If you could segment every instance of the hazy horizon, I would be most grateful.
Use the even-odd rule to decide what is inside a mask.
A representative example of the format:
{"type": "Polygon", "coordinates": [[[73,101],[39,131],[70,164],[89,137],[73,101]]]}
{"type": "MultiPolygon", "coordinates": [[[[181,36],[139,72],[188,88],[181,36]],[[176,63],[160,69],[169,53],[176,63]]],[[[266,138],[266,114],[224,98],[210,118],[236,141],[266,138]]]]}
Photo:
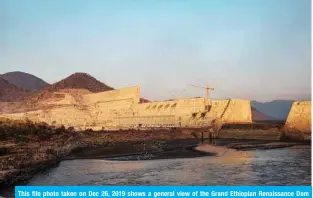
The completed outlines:
{"type": "Polygon", "coordinates": [[[50,83],[54,83],[76,72],[88,73],[107,85],[117,88],[140,85],[142,97],[154,100],[160,100],[181,97],[204,96],[204,90],[187,86],[193,84],[202,86],[209,85],[215,88],[211,95],[214,98],[240,98],[265,102],[278,99],[293,100],[311,99],[311,3],[307,0],[260,0],[246,1],[242,0],[198,1],[122,1],[72,1],[12,1],[2,0],[0,4],[0,74],[13,71],[23,71],[34,75],[50,83]]]}

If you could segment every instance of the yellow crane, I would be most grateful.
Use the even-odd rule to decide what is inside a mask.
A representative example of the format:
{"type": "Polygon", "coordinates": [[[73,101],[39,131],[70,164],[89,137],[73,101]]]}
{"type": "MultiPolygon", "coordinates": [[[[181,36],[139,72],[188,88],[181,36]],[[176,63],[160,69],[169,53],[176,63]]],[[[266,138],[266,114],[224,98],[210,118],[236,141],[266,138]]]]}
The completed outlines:
{"type": "Polygon", "coordinates": [[[190,85],[189,86],[200,88],[205,89],[206,93],[206,99],[209,99],[209,91],[213,91],[215,89],[208,86],[202,87],[204,86],[190,85]]]}

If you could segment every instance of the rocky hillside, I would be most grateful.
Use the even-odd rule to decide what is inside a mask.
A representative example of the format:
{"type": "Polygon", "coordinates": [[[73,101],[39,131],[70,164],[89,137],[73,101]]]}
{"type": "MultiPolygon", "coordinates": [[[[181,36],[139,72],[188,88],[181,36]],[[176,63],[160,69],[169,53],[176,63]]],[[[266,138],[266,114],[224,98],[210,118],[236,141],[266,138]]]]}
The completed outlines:
{"type": "Polygon", "coordinates": [[[101,82],[96,79],[90,75],[86,73],[74,73],[66,78],[56,83],[55,83],[48,87],[43,90],[56,91],[63,89],[84,89],[88,90],[92,92],[101,92],[106,91],[113,90],[113,88],[108,86],[101,82]]]}
{"type": "Polygon", "coordinates": [[[10,72],[0,75],[0,77],[4,79],[10,83],[10,84],[15,85],[15,86],[24,90],[30,91],[34,91],[39,90],[48,86],[49,86],[49,84],[43,80],[31,74],[26,73],[24,72],[16,71],[14,72],[10,72]]]}
{"type": "Polygon", "coordinates": [[[30,101],[37,101],[45,98],[49,98],[53,92],[59,91],[62,90],[74,90],[72,89],[86,90],[92,92],[101,92],[106,91],[113,90],[113,88],[108,86],[101,82],[96,79],[90,75],[85,73],[74,73],[66,78],[47,87],[40,90],[40,91],[30,95],[27,99],[30,101]]]}
{"type": "Polygon", "coordinates": [[[28,94],[28,92],[15,86],[15,85],[10,84],[9,82],[4,79],[0,78],[0,101],[18,101],[24,99],[28,94]]]}

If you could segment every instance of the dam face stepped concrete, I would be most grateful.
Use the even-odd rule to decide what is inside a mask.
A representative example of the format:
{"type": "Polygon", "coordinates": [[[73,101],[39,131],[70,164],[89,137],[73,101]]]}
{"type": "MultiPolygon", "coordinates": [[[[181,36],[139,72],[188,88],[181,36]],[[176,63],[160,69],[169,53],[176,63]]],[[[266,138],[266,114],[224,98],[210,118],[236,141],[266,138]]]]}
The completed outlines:
{"type": "Polygon", "coordinates": [[[311,133],[311,101],[303,101],[301,102],[294,102],[292,106],[285,125],[285,130],[288,132],[296,132],[311,133]]]}
{"type": "Polygon", "coordinates": [[[250,101],[234,99],[226,100],[213,100],[202,98],[194,98],[154,102],[144,103],[140,103],[140,90],[138,86],[91,94],[83,94],[74,96],[69,93],[60,91],[55,93],[53,97],[45,101],[40,101],[41,106],[49,105],[49,107],[23,113],[5,114],[1,114],[0,116],[15,119],[28,119],[37,122],[45,122],[49,124],[63,125],[67,127],[74,127],[78,129],[83,129],[90,128],[94,130],[107,129],[116,129],[138,127],[195,127],[212,126],[213,122],[217,121],[220,123],[251,123],[252,121],[250,101]]]}

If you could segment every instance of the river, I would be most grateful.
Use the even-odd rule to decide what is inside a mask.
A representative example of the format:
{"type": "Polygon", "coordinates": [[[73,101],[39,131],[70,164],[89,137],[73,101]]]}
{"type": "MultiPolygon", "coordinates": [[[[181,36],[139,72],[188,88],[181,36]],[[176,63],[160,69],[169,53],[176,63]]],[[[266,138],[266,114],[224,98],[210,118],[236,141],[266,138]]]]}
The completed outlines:
{"type": "MultiPolygon", "coordinates": [[[[298,145],[293,147],[265,150],[235,151],[228,152],[219,157],[211,156],[206,156],[191,158],[167,159],[143,160],[144,158],[137,157],[137,159],[127,160],[130,158],[121,157],[117,159],[97,159],[75,160],[62,161],[58,166],[47,171],[37,174],[26,185],[311,185],[311,145],[298,145]]],[[[12,196],[12,191],[7,193],[2,192],[2,196],[12,196]]]]}

